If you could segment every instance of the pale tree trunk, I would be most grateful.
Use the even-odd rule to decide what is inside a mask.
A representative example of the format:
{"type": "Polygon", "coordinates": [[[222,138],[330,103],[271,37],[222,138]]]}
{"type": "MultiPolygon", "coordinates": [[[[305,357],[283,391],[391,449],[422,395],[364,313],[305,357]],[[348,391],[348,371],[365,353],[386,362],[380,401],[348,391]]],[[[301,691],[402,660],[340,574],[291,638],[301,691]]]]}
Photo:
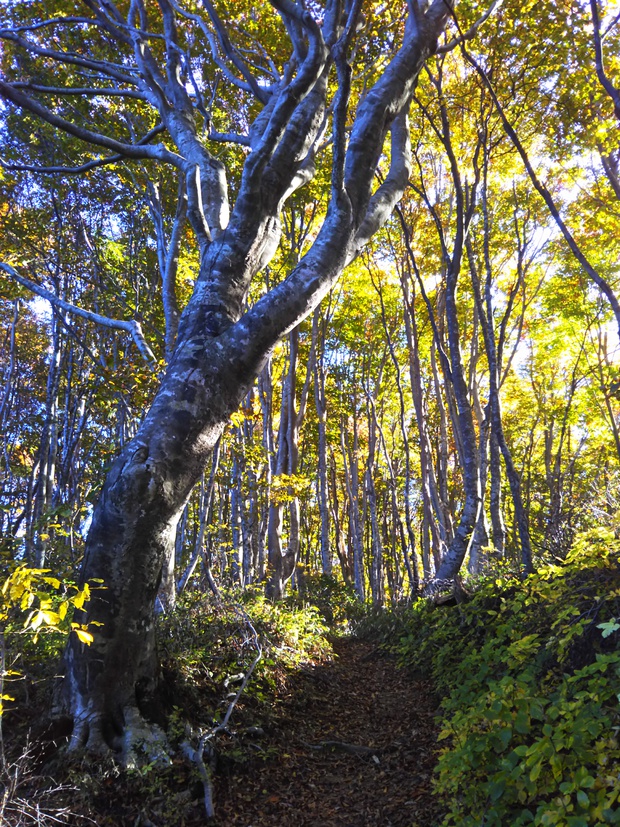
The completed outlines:
{"type": "MultiPolygon", "coordinates": [[[[444,102],[439,105],[440,124],[434,127],[440,129],[442,142],[448,159],[453,188],[454,210],[454,238],[450,252],[444,229],[423,185],[422,195],[434,218],[442,251],[445,280],[445,289],[441,297],[445,316],[445,335],[447,351],[443,349],[443,338],[439,329],[440,314],[435,312],[424,289],[418,270],[414,267],[430,319],[445,381],[446,397],[449,403],[455,441],[457,443],[463,484],[464,500],[459,520],[448,548],[436,572],[436,582],[449,581],[456,577],[469,550],[481,505],[478,447],[473,415],[461,352],[460,325],[458,316],[457,289],[466,237],[474,206],[473,198],[466,198],[456,157],[451,142],[451,131],[444,102]]],[[[440,99],[442,94],[440,73],[433,81],[440,99]]],[[[415,264],[415,258],[406,232],[406,241],[410,260],[415,264]]],[[[435,584],[431,583],[427,588],[433,589],[435,584]]]]}
{"type": "Polygon", "coordinates": [[[330,455],[329,479],[331,494],[331,508],[330,512],[334,529],[336,554],[337,553],[341,569],[343,580],[348,584],[352,584],[353,576],[352,555],[348,555],[346,550],[340,510],[340,504],[338,494],[338,488],[335,459],[332,452],[330,455]]]}
{"type": "Polygon", "coordinates": [[[473,327],[471,338],[469,373],[469,391],[479,436],[478,442],[480,489],[481,503],[477,522],[473,534],[469,552],[468,570],[472,573],[478,573],[482,568],[486,551],[489,544],[489,537],[485,505],[488,475],[488,464],[489,424],[486,416],[482,409],[478,390],[477,373],[479,354],[478,340],[479,330],[478,308],[474,304],[473,327]]]}
{"type": "Polygon", "coordinates": [[[500,558],[504,557],[505,552],[506,530],[503,514],[500,456],[500,452],[495,431],[491,429],[489,441],[489,472],[490,476],[489,499],[489,507],[491,522],[491,535],[493,547],[500,558]]]}
{"type": "Polygon", "coordinates": [[[344,476],[347,494],[349,517],[349,531],[352,551],[354,587],[358,597],[363,601],[365,597],[364,555],[362,518],[360,512],[359,455],[358,428],[356,406],[355,402],[353,418],[353,445],[349,439],[348,424],[341,420],[341,446],[344,468],[344,476]]]}
{"type": "Polygon", "coordinates": [[[521,547],[521,565],[524,573],[529,575],[533,570],[532,555],[529,532],[529,523],[521,492],[521,480],[513,462],[511,453],[505,439],[502,420],[499,394],[501,366],[498,361],[497,343],[494,328],[493,287],[492,270],[489,247],[489,220],[487,198],[487,177],[488,155],[485,150],[485,156],[482,193],[482,204],[484,224],[483,247],[486,279],[483,299],[470,238],[466,242],[473,287],[480,318],[489,368],[489,409],[492,432],[503,458],[515,512],[515,520],[521,547]]]}
{"type": "Polygon", "coordinates": [[[324,362],[325,333],[324,328],[327,321],[326,317],[321,314],[320,307],[316,309],[313,319],[313,331],[316,327],[317,347],[317,353],[314,363],[314,395],[317,418],[318,444],[317,482],[320,524],[321,567],[324,574],[331,575],[332,571],[332,559],[330,543],[330,517],[328,479],[327,426],[326,418],[327,410],[327,401],[325,387],[326,374],[324,362]],[[319,324],[322,329],[319,335],[319,324]]]}
{"type": "Polygon", "coordinates": [[[193,550],[187,566],[179,580],[177,587],[178,594],[182,594],[190,581],[201,557],[204,561],[205,569],[210,572],[211,566],[211,561],[205,550],[205,536],[207,527],[211,520],[215,488],[215,477],[218,469],[221,445],[221,439],[216,444],[213,453],[208,483],[205,488],[204,475],[201,481],[201,486],[199,502],[199,526],[193,550]]]}
{"type": "Polygon", "coordinates": [[[468,569],[471,574],[479,573],[483,568],[486,550],[489,544],[489,538],[485,507],[485,500],[488,477],[489,459],[488,447],[489,441],[489,424],[485,416],[478,419],[479,425],[479,469],[481,500],[478,519],[475,526],[469,551],[468,569]]]}
{"type": "Polygon", "coordinates": [[[231,512],[232,545],[231,554],[231,574],[232,582],[237,585],[244,586],[243,549],[242,526],[242,485],[240,463],[239,456],[235,450],[232,469],[231,512]]]}
{"type": "Polygon", "coordinates": [[[579,382],[579,368],[584,352],[586,333],[571,372],[571,377],[565,388],[564,408],[558,429],[554,414],[545,428],[545,458],[546,480],[549,490],[549,510],[546,516],[545,535],[545,548],[552,556],[562,558],[573,541],[573,530],[570,524],[571,511],[570,500],[570,488],[574,471],[574,463],[583,443],[583,437],[576,452],[571,455],[571,433],[570,414],[579,382]]]}
{"type": "MultiPolygon", "coordinates": [[[[3,493],[9,502],[19,499],[11,496],[14,492],[14,477],[10,455],[10,437],[7,425],[15,407],[17,353],[16,340],[16,334],[19,317],[19,300],[15,299],[13,303],[13,308],[9,338],[9,359],[3,370],[3,382],[2,395],[0,401],[0,433],[2,441],[2,452],[4,489],[3,493]]],[[[12,523],[19,522],[25,518],[27,503],[19,517],[12,521],[13,516],[9,510],[1,509],[0,514],[0,537],[7,538],[14,536],[17,532],[12,523]]]]}
{"type": "MultiPolygon", "coordinates": [[[[398,481],[391,458],[389,454],[385,437],[375,414],[375,425],[379,434],[384,456],[390,479],[390,500],[392,515],[393,530],[392,535],[398,538],[401,553],[395,560],[396,571],[400,572],[402,560],[404,562],[410,588],[410,595],[416,595],[419,590],[418,558],[410,536],[406,538],[405,529],[401,516],[398,499],[398,481]]],[[[408,488],[405,488],[405,497],[408,498],[408,488]]]]}
{"type": "MultiPolygon", "coordinates": [[[[297,408],[296,391],[296,379],[299,343],[299,329],[297,328],[289,334],[289,368],[283,384],[278,439],[278,448],[275,474],[279,476],[284,475],[294,479],[298,470],[299,458],[299,435],[305,414],[310,383],[313,374],[316,344],[316,337],[314,328],[304,384],[300,395],[299,408],[297,408]]],[[[284,504],[280,502],[273,502],[270,508],[268,542],[270,575],[267,585],[267,595],[274,600],[283,596],[286,585],[292,576],[299,561],[300,537],[300,524],[299,499],[292,484],[287,487],[288,513],[288,535],[286,549],[283,548],[282,535],[284,504]]]]}
{"type": "MultiPolygon", "coordinates": [[[[419,577],[417,561],[415,535],[411,510],[411,458],[406,417],[405,401],[400,372],[400,367],[387,321],[382,287],[380,281],[373,280],[373,285],[378,294],[380,300],[382,324],[395,374],[399,403],[399,422],[405,457],[405,473],[404,506],[408,542],[404,542],[403,535],[403,552],[405,564],[413,596],[419,592],[419,577]]],[[[428,493],[427,489],[428,481],[423,471],[427,469],[421,456],[423,498],[428,493]]],[[[394,476],[391,462],[388,458],[389,467],[393,486],[394,476]]],[[[375,409],[373,404],[373,412],[375,425],[379,427],[375,409]]],[[[382,435],[386,458],[387,458],[387,447],[382,435]]],[[[409,328],[408,334],[412,333],[409,328]]],[[[422,448],[421,454],[425,452],[422,448]]]]}
{"type": "Polygon", "coordinates": [[[245,405],[247,414],[243,424],[243,431],[245,451],[245,484],[247,500],[247,507],[244,513],[244,565],[246,569],[245,583],[255,582],[259,569],[259,542],[260,528],[259,523],[260,515],[259,490],[257,474],[261,472],[256,466],[256,461],[254,457],[254,450],[256,442],[256,425],[255,404],[257,400],[257,389],[255,384],[248,394],[245,405]]]}
{"type": "Polygon", "coordinates": [[[48,541],[47,529],[43,522],[52,504],[56,471],[56,461],[58,446],[58,400],[62,344],[59,328],[60,324],[58,317],[54,314],[52,322],[52,339],[46,391],[45,416],[38,455],[37,476],[33,486],[34,497],[31,515],[26,534],[26,553],[28,558],[37,569],[45,566],[48,541]]]}
{"type": "Polygon", "coordinates": [[[442,390],[442,384],[437,363],[437,356],[438,348],[434,340],[431,346],[430,360],[433,379],[434,396],[439,415],[439,430],[436,451],[437,483],[437,489],[439,493],[439,507],[443,514],[443,520],[446,531],[446,543],[440,557],[436,558],[436,568],[438,568],[443,555],[449,546],[454,534],[454,525],[455,515],[449,491],[449,470],[451,465],[458,465],[458,454],[454,458],[454,464],[450,456],[448,416],[444,402],[444,394],[442,390]]]}
{"type": "Polygon", "coordinates": [[[262,414],[262,438],[264,454],[266,458],[264,468],[265,477],[264,490],[264,500],[261,511],[258,542],[258,562],[257,579],[262,582],[266,576],[268,545],[268,531],[272,485],[272,459],[274,455],[273,416],[273,385],[271,371],[271,359],[269,359],[258,378],[258,391],[262,414]]]}
{"type": "MultiPolygon", "coordinates": [[[[404,303],[404,316],[409,355],[409,376],[416,421],[420,456],[423,521],[431,538],[433,565],[427,551],[425,555],[424,572],[425,580],[429,580],[447,548],[450,537],[450,523],[445,522],[449,514],[449,507],[440,490],[433,465],[422,382],[417,323],[412,300],[409,295],[409,282],[403,272],[401,279],[404,303]]],[[[445,436],[445,413],[439,396],[441,432],[441,447],[438,453],[443,460],[440,466],[440,473],[445,479],[447,462],[447,440],[445,436]]],[[[428,546],[425,538],[422,543],[424,549],[428,546]]],[[[438,382],[434,384],[438,391],[438,382]]]]}
{"type": "Polygon", "coordinates": [[[383,549],[379,526],[377,507],[377,497],[374,476],[376,472],[377,437],[376,416],[374,401],[368,394],[367,404],[368,452],[365,474],[365,488],[370,521],[371,559],[371,588],[373,604],[377,606],[382,606],[384,601],[383,570],[383,549]]]}
{"type": "MultiPolygon", "coordinates": [[[[296,560],[295,547],[290,545],[290,540],[293,540],[294,526],[290,526],[289,543],[288,548],[284,549],[282,536],[284,517],[284,502],[272,494],[269,511],[268,534],[268,580],[265,593],[272,599],[280,599],[283,595],[286,584],[292,576],[295,569],[296,560]]],[[[291,441],[291,436],[295,428],[291,421],[296,418],[295,401],[295,391],[298,345],[298,330],[289,334],[289,361],[288,370],[283,382],[280,411],[280,419],[277,442],[278,446],[275,467],[272,472],[278,478],[288,474],[293,463],[290,453],[294,450],[291,441]]]]}
{"type": "Polygon", "coordinates": [[[598,325],[596,332],[596,342],[598,358],[595,368],[597,377],[602,391],[604,402],[604,412],[613,436],[616,453],[620,458],[620,433],[617,409],[615,411],[613,402],[617,402],[617,394],[613,381],[610,381],[610,377],[614,376],[614,366],[609,354],[607,333],[598,325]]]}
{"type": "Polygon", "coordinates": [[[164,355],[167,362],[171,358],[177,337],[180,314],[176,289],[176,283],[181,242],[187,218],[187,199],[185,177],[182,173],[178,177],[177,209],[171,228],[167,232],[164,209],[162,205],[160,188],[149,178],[146,179],[146,189],[147,203],[155,231],[158,262],[161,280],[161,290],[165,329],[165,342],[164,355]]]}

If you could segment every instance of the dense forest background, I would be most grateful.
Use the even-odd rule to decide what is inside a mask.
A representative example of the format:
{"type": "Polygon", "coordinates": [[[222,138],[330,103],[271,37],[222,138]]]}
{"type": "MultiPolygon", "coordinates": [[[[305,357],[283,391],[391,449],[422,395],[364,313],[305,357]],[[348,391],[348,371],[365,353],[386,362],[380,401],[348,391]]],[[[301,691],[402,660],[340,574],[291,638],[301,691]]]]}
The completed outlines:
{"type": "MultiPolygon", "coordinates": [[[[357,607],[399,611],[425,593],[447,591],[470,596],[479,584],[510,583],[547,566],[585,568],[593,562],[584,536],[614,538],[620,500],[620,234],[617,227],[620,208],[620,8],[609,1],[518,3],[506,0],[478,27],[479,6],[459,4],[458,19],[420,75],[409,116],[412,165],[409,185],[397,209],[313,313],[277,346],[221,437],[179,520],[174,548],[156,602],[163,625],[197,599],[250,595],[311,602],[317,593],[340,623],[344,608],[361,623],[357,607]],[[462,525],[467,525],[467,554],[462,567],[445,562],[462,525]]],[[[5,587],[1,624],[62,627],[69,602],[81,607],[85,594],[75,586],[95,503],[113,459],[135,434],[173,352],[179,320],[192,289],[200,258],[188,212],[185,176],[145,161],[123,159],[104,164],[84,153],[77,139],[4,98],[0,115],[0,318],[0,544],[5,587]],[[15,571],[47,570],[34,578],[15,588],[15,571]],[[62,580],[65,597],[41,597],[62,580]]],[[[315,177],[283,204],[281,245],[246,297],[249,306],[282,281],[314,242],[327,204],[332,147],[328,135],[317,154],[315,177]]],[[[3,3],[0,56],[3,76],[34,98],[45,86],[78,85],[73,69],[22,44],[39,42],[32,3],[3,3]]],[[[241,139],[253,114],[252,105],[225,86],[225,61],[203,72],[205,130],[236,191],[249,150],[241,139]]],[[[405,17],[401,4],[364,3],[351,95],[360,100],[392,54],[405,17]]],[[[234,49],[252,64],[280,59],[281,39],[275,12],[258,14],[249,3],[217,2],[220,18],[234,21],[234,49]]],[[[92,117],[137,139],[120,103],[86,92],[58,98],[59,111],[83,123],[92,117]]],[[[387,626],[386,639],[403,634],[410,655],[417,631],[387,626]]],[[[68,16],[81,14],[79,3],[54,3],[51,12],[68,16]]],[[[385,146],[376,186],[388,172],[391,151],[385,146]]],[[[80,34],[76,28],[67,48],[80,52],[80,34]]],[[[618,823],[591,821],[537,821],[542,824],[618,823]]],[[[447,675],[455,664],[427,666],[447,675]]],[[[92,630],[73,624],[85,642],[92,630]]],[[[610,621],[612,608],[590,620],[610,621]]],[[[45,48],[60,48],[51,34],[45,48]]]]}

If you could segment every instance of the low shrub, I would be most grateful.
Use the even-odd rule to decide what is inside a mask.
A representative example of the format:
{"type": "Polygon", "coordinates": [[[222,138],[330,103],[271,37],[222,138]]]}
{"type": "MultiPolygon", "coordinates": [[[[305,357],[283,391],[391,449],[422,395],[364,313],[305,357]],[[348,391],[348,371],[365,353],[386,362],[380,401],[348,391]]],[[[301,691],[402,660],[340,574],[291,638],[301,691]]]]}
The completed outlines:
{"type": "Polygon", "coordinates": [[[312,606],[269,602],[258,588],[245,590],[242,594],[224,595],[220,601],[202,592],[189,592],[184,595],[175,610],[159,623],[159,645],[169,693],[175,705],[180,706],[201,725],[217,720],[222,711],[222,699],[246,671],[256,657],[258,643],[263,651],[244,694],[241,706],[269,702],[279,681],[285,680],[290,669],[301,663],[325,658],[331,653],[331,646],[327,638],[327,627],[318,610],[312,606]]]}
{"type": "Polygon", "coordinates": [[[436,688],[443,698],[440,743],[435,788],[448,810],[443,824],[467,827],[498,827],[534,824],[570,827],[620,823],[620,622],[620,542],[602,533],[581,537],[563,565],[544,568],[522,583],[512,576],[482,581],[471,601],[450,607],[436,607],[422,600],[409,611],[405,631],[396,647],[402,663],[433,671],[436,688]]]}

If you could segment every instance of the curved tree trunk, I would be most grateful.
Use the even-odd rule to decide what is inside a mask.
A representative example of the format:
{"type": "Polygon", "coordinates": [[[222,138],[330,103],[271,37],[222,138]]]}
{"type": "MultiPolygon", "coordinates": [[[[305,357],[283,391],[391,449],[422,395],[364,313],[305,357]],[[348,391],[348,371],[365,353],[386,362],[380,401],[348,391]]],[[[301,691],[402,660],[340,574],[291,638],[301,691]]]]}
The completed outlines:
{"type": "MultiPolygon", "coordinates": [[[[125,144],[77,127],[58,117],[16,87],[0,80],[0,95],[79,138],[131,157],[169,163],[185,170],[188,201],[187,214],[200,247],[200,269],[193,294],[180,319],[176,345],[155,400],[134,437],[125,446],[108,475],[95,510],[86,545],[81,581],[102,581],[78,620],[88,625],[95,641],[86,647],[73,635],[65,654],[65,676],[58,695],[59,706],[75,719],[71,746],[98,750],[112,748],[124,761],[131,761],[136,744],[154,741],[145,735],[143,716],[151,717],[158,672],[154,638],[154,603],[180,515],[229,418],[248,391],[276,343],[313,311],[351,260],[386,221],[406,186],[410,164],[406,115],[420,70],[434,49],[451,10],[442,0],[435,0],[425,13],[413,4],[401,46],[354,112],[348,113],[351,75],[346,56],[355,30],[355,2],[343,30],[339,3],[328,2],[322,28],[298,3],[274,3],[293,38],[295,75],[286,74],[268,93],[255,85],[256,96],[266,104],[254,123],[236,203],[229,220],[224,166],[208,152],[198,135],[191,101],[181,78],[174,7],[164,0],[160,4],[169,62],[160,70],[140,32],[134,41],[117,27],[128,62],[178,150],[175,154],[164,145],[125,144]],[[286,198],[312,176],[315,143],[321,133],[326,113],[329,71],[335,62],[341,87],[333,104],[333,156],[331,196],[324,222],[310,249],[285,279],[243,313],[252,279],[274,254],[280,239],[280,211],[286,198]],[[375,175],[389,130],[392,136],[391,168],[377,189],[375,175]]],[[[91,5],[105,27],[109,20],[97,2],[91,5]]]]}

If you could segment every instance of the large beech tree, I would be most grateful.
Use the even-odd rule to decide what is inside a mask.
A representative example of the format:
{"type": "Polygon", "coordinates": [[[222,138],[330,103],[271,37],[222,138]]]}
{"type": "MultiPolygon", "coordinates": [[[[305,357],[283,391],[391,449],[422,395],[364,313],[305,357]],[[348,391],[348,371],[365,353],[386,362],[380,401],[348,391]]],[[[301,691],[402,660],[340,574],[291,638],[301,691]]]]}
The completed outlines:
{"type": "Polygon", "coordinates": [[[144,737],[143,716],[155,689],[154,602],[173,545],[178,519],[232,412],[237,408],[277,342],[314,309],[344,269],[385,222],[405,189],[409,172],[407,115],[418,75],[455,12],[447,0],[385,3],[373,12],[390,16],[390,42],[374,26],[372,3],[362,15],[362,0],[273,0],[255,7],[240,1],[227,9],[208,0],[124,0],[60,0],[43,4],[9,3],[0,28],[3,45],[0,90],[10,118],[14,112],[51,144],[44,172],[85,175],[93,168],[132,161],[142,163],[155,182],[161,165],[180,178],[179,197],[184,199],[200,261],[192,295],[181,316],[174,346],[167,337],[168,363],[158,391],[137,432],[112,465],[92,517],[81,577],[102,580],[83,617],[95,636],[91,647],[73,639],[67,650],[59,704],[74,720],[72,745],[127,756],[136,740],[144,737]],[[274,255],[280,240],[280,214],[286,199],[315,175],[318,162],[328,165],[331,191],[320,231],[285,279],[248,306],[251,281],[274,255]],[[229,172],[234,173],[234,204],[229,206],[229,172]],[[239,145],[236,157],[227,147],[239,145]]]}

